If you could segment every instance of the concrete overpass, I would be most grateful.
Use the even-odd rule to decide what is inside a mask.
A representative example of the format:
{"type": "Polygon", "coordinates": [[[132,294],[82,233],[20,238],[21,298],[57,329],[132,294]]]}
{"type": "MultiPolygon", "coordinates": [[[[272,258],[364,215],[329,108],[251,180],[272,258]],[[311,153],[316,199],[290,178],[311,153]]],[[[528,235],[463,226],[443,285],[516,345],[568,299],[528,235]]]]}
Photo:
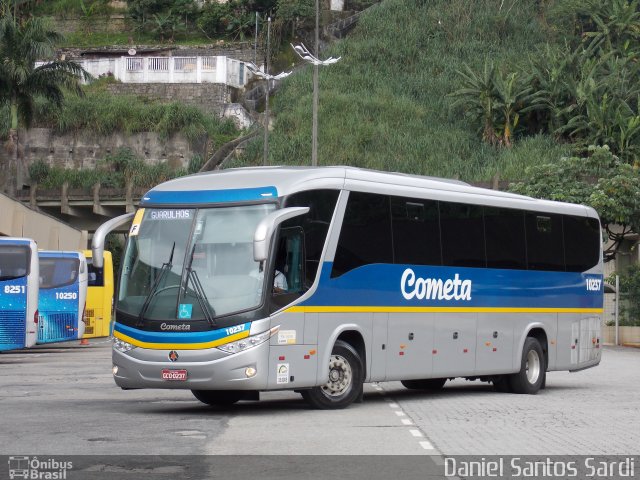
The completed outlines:
{"type": "MultiPolygon", "coordinates": [[[[90,189],[73,189],[65,185],[58,189],[42,189],[34,186],[29,190],[18,191],[16,199],[33,209],[54,217],[75,228],[92,233],[104,222],[117,216],[134,211],[147,188],[134,188],[130,186],[126,188],[102,188],[98,183],[90,189]]],[[[128,228],[123,227],[122,232],[126,232],[128,228]]]]}

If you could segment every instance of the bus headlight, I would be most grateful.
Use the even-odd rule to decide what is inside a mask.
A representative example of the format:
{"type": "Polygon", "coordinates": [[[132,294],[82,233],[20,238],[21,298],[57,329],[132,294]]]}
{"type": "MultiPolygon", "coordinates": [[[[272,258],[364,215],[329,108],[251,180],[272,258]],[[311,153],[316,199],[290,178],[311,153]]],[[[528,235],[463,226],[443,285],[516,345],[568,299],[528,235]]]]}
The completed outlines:
{"type": "Polygon", "coordinates": [[[279,325],[264,332],[236,341],[225,344],[216,348],[228,353],[238,353],[249,349],[259,345],[265,342],[279,330],[279,325]]]}
{"type": "Polygon", "coordinates": [[[137,347],[129,343],[123,341],[119,339],[115,338],[113,344],[113,348],[122,353],[125,353],[137,347]]]}

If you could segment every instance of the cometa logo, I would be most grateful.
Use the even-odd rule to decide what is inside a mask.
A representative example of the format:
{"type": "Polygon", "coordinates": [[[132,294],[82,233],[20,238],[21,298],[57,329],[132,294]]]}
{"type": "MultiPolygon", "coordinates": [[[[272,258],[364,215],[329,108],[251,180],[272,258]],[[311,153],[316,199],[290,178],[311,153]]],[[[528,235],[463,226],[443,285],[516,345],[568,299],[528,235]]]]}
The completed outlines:
{"type": "Polygon", "coordinates": [[[455,274],[453,279],[428,279],[417,277],[415,273],[412,269],[408,268],[403,273],[401,279],[401,289],[403,297],[407,300],[415,298],[419,300],[456,300],[471,301],[472,280],[461,280],[458,274],[455,274]]]}

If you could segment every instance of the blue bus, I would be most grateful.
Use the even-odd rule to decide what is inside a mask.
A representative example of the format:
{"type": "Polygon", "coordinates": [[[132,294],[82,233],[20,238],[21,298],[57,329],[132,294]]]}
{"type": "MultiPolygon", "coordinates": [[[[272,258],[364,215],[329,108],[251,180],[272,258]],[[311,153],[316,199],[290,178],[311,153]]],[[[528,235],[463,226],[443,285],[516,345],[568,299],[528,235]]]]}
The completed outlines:
{"type": "Polygon", "coordinates": [[[87,291],[88,273],[86,258],[81,252],[39,251],[39,258],[40,284],[38,307],[38,344],[60,342],[80,339],[84,333],[85,329],[84,315],[87,291]]]}
{"type": "Polygon", "coordinates": [[[597,365],[601,357],[600,325],[603,304],[602,237],[598,214],[591,208],[473,187],[462,182],[344,167],[305,168],[268,167],[226,170],[173,179],[144,194],[138,212],[106,222],[93,237],[94,258],[101,258],[105,233],[131,221],[127,244],[123,257],[115,311],[113,369],[115,383],[123,389],[148,388],[190,389],[201,403],[216,405],[257,398],[260,391],[286,389],[296,390],[315,408],[342,408],[362,398],[363,382],[401,381],[406,388],[424,390],[442,389],[448,379],[459,377],[489,382],[500,391],[532,395],[544,388],[547,371],[577,371],[597,365]]]}
{"type": "Polygon", "coordinates": [[[38,261],[37,246],[34,240],[23,238],[0,237],[0,351],[18,349],[33,346],[36,342],[37,334],[36,330],[37,316],[39,268],[38,261]]]}

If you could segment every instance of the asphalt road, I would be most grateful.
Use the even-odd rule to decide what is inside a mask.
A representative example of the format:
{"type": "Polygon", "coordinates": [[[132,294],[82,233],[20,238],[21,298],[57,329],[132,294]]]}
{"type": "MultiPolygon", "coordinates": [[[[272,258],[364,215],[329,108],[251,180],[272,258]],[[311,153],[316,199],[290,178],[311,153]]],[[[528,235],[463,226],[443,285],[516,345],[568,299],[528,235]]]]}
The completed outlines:
{"type": "MultiPolygon", "coordinates": [[[[139,478],[142,474],[157,478],[315,478],[334,476],[345,478],[441,478],[444,455],[637,455],[640,451],[640,349],[606,348],[601,366],[578,373],[554,372],[548,375],[547,388],[534,397],[496,393],[488,384],[458,380],[448,383],[440,394],[410,392],[396,382],[365,386],[364,402],[339,411],[311,411],[298,394],[291,392],[263,393],[259,402],[242,402],[226,409],[207,407],[196,400],[189,391],[163,390],[121,391],[111,378],[110,341],[96,338],[88,347],[69,343],[0,354],[0,455],[51,457],[86,455],[74,458],[76,478],[139,478]]],[[[8,472],[0,463],[0,479],[8,472]]]]}

